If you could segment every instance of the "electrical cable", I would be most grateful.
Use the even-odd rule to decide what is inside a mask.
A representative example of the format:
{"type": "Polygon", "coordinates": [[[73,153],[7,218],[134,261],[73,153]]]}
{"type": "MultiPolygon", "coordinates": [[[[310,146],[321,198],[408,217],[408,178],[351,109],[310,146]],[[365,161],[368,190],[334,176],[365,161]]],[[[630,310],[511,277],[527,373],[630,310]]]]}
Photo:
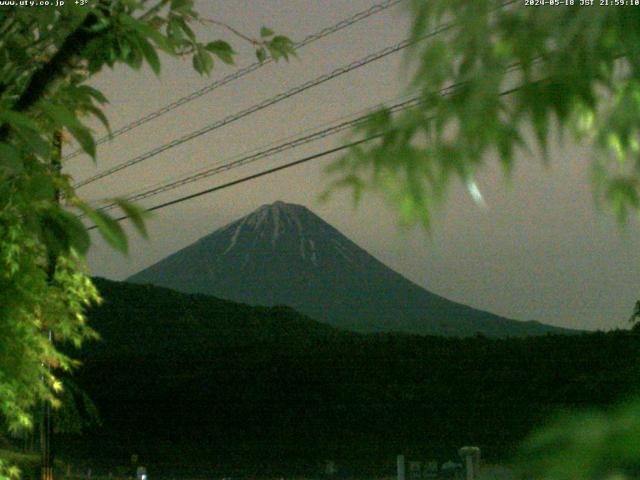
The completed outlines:
{"type": "Polygon", "coordinates": [[[399,51],[417,42],[444,32],[452,28],[454,23],[446,23],[419,39],[407,39],[369,55],[333,71],[299,85],[241,111],[224,118],[214,123],[192,132],[156,148],[77,183],[74,188],[80,188],[105,177],[154,157],[161,153],[236,121],[307,90],[376,61],[399,51]]]}
{"type": "MultiPolygon", "coordinates": [[[[149,207],[145,209],[148,213],[164,208],[211,193],[221,190],[283,170],[291,167],[327,156],[340,151],[345,150],[381,137],[387,132],[382,132],[364,138],[310,155],[297,160],[250,175],[216,186],[212,187],[149,207]]],[[[521,89],[523,85],[500,92],[499,96],[504,96],[509,95],[521,89]]],[[[121,221],[129,218],[128,214],[114,219],[116,221],[121,221]]],[[[95,225],[87,227],[87,230],[92,230],[98,227],[95,225]]]]}
{"type": "MultiPolygon", "coordinates": [[[[247,116],[304,91],[380,59],[397,52],[414,44],[425,40],[451,29],[458,22],[448,22],[440,25],[430,32],[416,39],[408,39],[374,53],[315,79],[311,80],[242,111],[227,117],[201,129],[185,135],[121,164],[115,166],[101,173],[97,174],[74,185],[76,189],[146,160],[177,146],[247,116]]],[[[496,10],[504,8],[514,3],[518,0],[508,0],[494,8],[496,10]]]]}
{"type": "MultiPolygon", "coordinates": [[[[269,57],[262,62],[255,62],[238,70],[231,74],[160,108],[114,131],[97,139],[95,143],[99,145],[115,138],[168,113],[216,89],[240,78],[272,62],[273,58],[269,57]]],[[[331,26],[326,27],[315,33],[309,35],[292,46],[296,50],[335,33],[398,4],[404,0],[386,0],[367,9],[357,13],[331,26]]],[[[85,151],[78,149],[63,157],[64,161],[74,158],[85,151]]]]}
{"type": "MultiPolygon", "coordinates": [[[[178,198],[173,200],[162,203],[146,209],[147,213],[163,208],[207,194],[258,178],[294,166],[307,162],[350,148],[380,137],[384,134],[381,133],[355,141],[305,157],[301,159],[254,174],[214,187],[178,198]]],[[[129,217],[125,215],[114,219],[116,221],[121,221],[129,217]]],[[[87,227],[87,230],[92,230],[98,227],[95,225],[87,227]]]]}
{"type": "Polygon", "coordinates": [[[300,138],[336,125],[336,124],[348,121],[364,115],[366,113],[371,113],[377,108],[392,104],[392,102],[400,102],[414,97],[415,93],[409,93],[391,98],[375,106],[362,109],[357,112],[344,115],[322,123],[304,129],[295,133],[259,146],[243,152],[237,153],[229,157],[211,162],[204,166],[181,174],[168,177],[161,181],[145,185],[144,187],[135,189],[119,195],[122,198],[128,199],[147,191],[153,189],[166,185],[170,183],[177,182],[189,177],[209,172],[213,169],[219,166],[236,162],[247,157],[255,155],[290,142],[296,141],[300,138]]]}
{"type": "MultiPolygon", "coordinates": [[[[305,136],[300,133],[279,142],[274,142],[261,149],[255,149],[248,153],[242,154],[232,161],[219,161],[210,166],[174,180],[158,183],[125,195],[127,201],[139,201],[209,177],[283,152],[314,141],[331,136],[354,127],[365,121],[373,109],[369,108],[354,114],[341,117],[339,124],[335,121],[309,133],[310,129],[305,130],[305,136]],[[350,120],[343,120],[350,117],[350,120]]],[[[413,107],[423,102],[423,95],[403,95],[407,99],[385,107],[391,113],[413,107]]],[[[459,82],[440,89],[437,93],[441,95],[449,95],[466,82],[459,82]]],[[[119,204],[112,202],[98,209],[102,211],[107,211],[116,208],[119,204]]],[[[510,73],[519,67],[519,63],[515,63],[506,68],[506,73],[510,73]]],[[[382,105],[373,108],[378,108],[382,105]]]]}
{"type": "MultiPolygon", "coordinates": [[[[125,197],[127,201],[139,201],[209,177],[283,152],[320,139],[335,135],[346,130],[353,128],[366,121],[370,113],[368,113],[351,120],[342,122],[316,131],[307,135],[275,145],[255,153],[245,155],[234,161],[214,166],[171,182],[160,184],[125,197]]],[[[414,96],[405,101],[386,107],[390,112],[394,113],[417,105],[423,100],[418,96],[414,96]]],[[[110,203],[98,210],[107,211],[117,207],[118,203],[110,203]]],[[[443,94],[456,86],[452,86],[440,91],[443,94]]]]}

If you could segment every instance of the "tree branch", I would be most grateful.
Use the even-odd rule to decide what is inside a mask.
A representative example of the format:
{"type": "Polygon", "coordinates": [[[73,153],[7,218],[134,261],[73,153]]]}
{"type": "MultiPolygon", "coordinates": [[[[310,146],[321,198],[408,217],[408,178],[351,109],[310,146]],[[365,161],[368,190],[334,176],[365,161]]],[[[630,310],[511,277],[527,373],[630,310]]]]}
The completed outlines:
{"type": "Polygon", "coordinates": [[[150,8],[147,12],[140,16],[138,20],[148,20],[149,18],[157,13],[165,6],[169,3],[169,0],[161,0],[159,3],[150,8]]]}
{"type": "MultiPolygon", "coordinates": [[[[81,54],[90,41],[101,36],[102,30],[92,31],[91,28],[96,26],[98,19],[97,14],[89,13],[82,23],[68,36],[53,57],[33,74],[25,89],[11,109],[16,112],[25,112],[43,97],[49,87],[64,71],[69,65],[74,56],[81,54]]],[[[0,142],[5,141],[11,130],[11,124],[4,123],[0,127],[0,142]]]]}
{"type": "Polygon", "coordinates": [[[255,46],[263,45],[263,42],[250,37],[246,35],[229,25],[223,22],[211,19],[201,18],[197,20],[202,24],[207,23],[224,27],[240,38],[250,43],[255,46]]]}

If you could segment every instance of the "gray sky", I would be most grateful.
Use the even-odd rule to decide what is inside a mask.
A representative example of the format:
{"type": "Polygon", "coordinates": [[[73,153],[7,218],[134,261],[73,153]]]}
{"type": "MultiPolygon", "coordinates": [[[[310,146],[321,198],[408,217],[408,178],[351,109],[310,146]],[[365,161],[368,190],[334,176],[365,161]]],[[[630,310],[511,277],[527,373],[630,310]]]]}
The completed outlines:
{"type": "MultiPolygon", "coordinates": [[[[158,211],[150,222],[151,239],[146,241],[133,234],[128,258],[111,250],[95,235],[89,258],[92,274],[120,280],[264,204],[279,200],[304,204],[379,259],[419,285],[453,300],[513,318],[576,328],[606,329],[624,326],[640,293],[640,229],[635,219],[622,231],[607,213],[596,212],[588,179],[589,145],[553,142],[550,165],[545,167],[537,156],[520,153],[512,180],[507,183],[494,161],[476,179],[489,208],[478,208],[463,187],[452,188],[445,207],[437,213],[431,236],[418,229],[400,229],[394,212],[379,194],[368,194],[356,209],[347,193],[337,193],[326,203],[318,201],[330,178],[322,171],[332,160],[326,158],[158,211]]],[[[387,101],[403,93],[400,53],[345,75],[79,190],[80,194],[91,200],[123,194],[180,176],[387,101]]],[[[167,115],[101,146],[97,166],[84,156],[69,161],[65,169],[80,180],[162,144],[403,39],[408,33],[409,20],[402,8],[396,7],[302,49],[297,60],[269,65],[196,100],[167,115]]],[[[244,32],[256,35],[262,24],[298,40],[374,4],[377,0],[200,0],[197,7],[204,17],[222,20],[244,32]]],[[[146,69],[136,73],[125,68],[104,71],[94,82],[111,100],[106,112],[114,129],[234,71],[237,67],[217,64],[210,78],[202,78],[192,71],[189,61],[165,59],[160,80],[146,69]]],[[[149,206],[339,145],[346,137],[338,135],[144,201],[149,206]]],[[[228,39],[241,53],[236,62],[239,67],[254,62],[252,47],[222,31],[200,29],[203,37],[228,39]]]]}

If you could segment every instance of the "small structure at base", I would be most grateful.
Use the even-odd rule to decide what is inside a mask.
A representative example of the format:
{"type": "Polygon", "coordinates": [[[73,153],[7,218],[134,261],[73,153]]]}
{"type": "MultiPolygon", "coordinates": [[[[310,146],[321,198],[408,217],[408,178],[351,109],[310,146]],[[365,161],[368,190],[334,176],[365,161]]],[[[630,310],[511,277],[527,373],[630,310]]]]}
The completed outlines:
{"type": "Polygon", "coordinates": [[[136,480],[147,480],[147,471],[145,467],[144,466],[140,466],[137,468],[136,475],[136,480]]]}
{"type": "Polygon", "coordinates": [[[422,463],[418,461],[409,461],[408,464],[409,476],[409,480],[421,480],[422,476],[422,463]]]}
{"type": "Polygon", "coordinates": [[[450,460],[442,464],[440,472],[440,477],[447,479],[455,479],[457,480],[462,478],[462,472],[463,468],[461,464],[450,461],[450,460]]]}
{"type": "Polygon", "coordinates": [[[437,460],[428,460],[424,462],[423,474],[423,478],[427,479],[438,478],[438,464],[437,460]]]}
{"type": "Polygon", "coordinates": [[[326,460],[324,464],[324,475],[330,477],[334,476],[337,472],[337,469],[336,462],[332,460],[326,460]]]}
{"type": "Polygon", "coordinates": [[[480,464],[480,448],[472,446],[467,446],[461,448],[458,453],[464,462],[466,475],[466,480],[475,480],[479,474],[480,464]]]}
{"type": "Polygon", "coordinates": [[[405,460],[405,456],[403,455],[398,455],[397,458],[397,480],[406,480],[405,460]]]}

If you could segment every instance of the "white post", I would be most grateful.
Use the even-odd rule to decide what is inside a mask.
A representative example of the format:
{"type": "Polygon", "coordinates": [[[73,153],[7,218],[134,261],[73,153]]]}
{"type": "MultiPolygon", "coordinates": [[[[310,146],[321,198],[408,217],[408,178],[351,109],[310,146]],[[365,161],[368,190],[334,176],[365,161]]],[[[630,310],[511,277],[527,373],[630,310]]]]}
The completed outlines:
{"type": "Polygon", "coordinates": [[[475,475],[472,455],[468,454],[467,456],[466,454],[466,480],[474,480],[475,475]]]}
{"type": "Polygon", "coordinates": [[[459,454],[461,458],[465,460],[466,480],[474,480],[479,473],[480,465],[480,450],[478,447],[466,446],[468,447],[463,447],[459,450],[459,454]]]}
{"type": "Polygon", "coordinates": [[[397,480],[406,480],[405,471],[405,459],[404,455],[398,455],[397,458],[397,480]]]}

